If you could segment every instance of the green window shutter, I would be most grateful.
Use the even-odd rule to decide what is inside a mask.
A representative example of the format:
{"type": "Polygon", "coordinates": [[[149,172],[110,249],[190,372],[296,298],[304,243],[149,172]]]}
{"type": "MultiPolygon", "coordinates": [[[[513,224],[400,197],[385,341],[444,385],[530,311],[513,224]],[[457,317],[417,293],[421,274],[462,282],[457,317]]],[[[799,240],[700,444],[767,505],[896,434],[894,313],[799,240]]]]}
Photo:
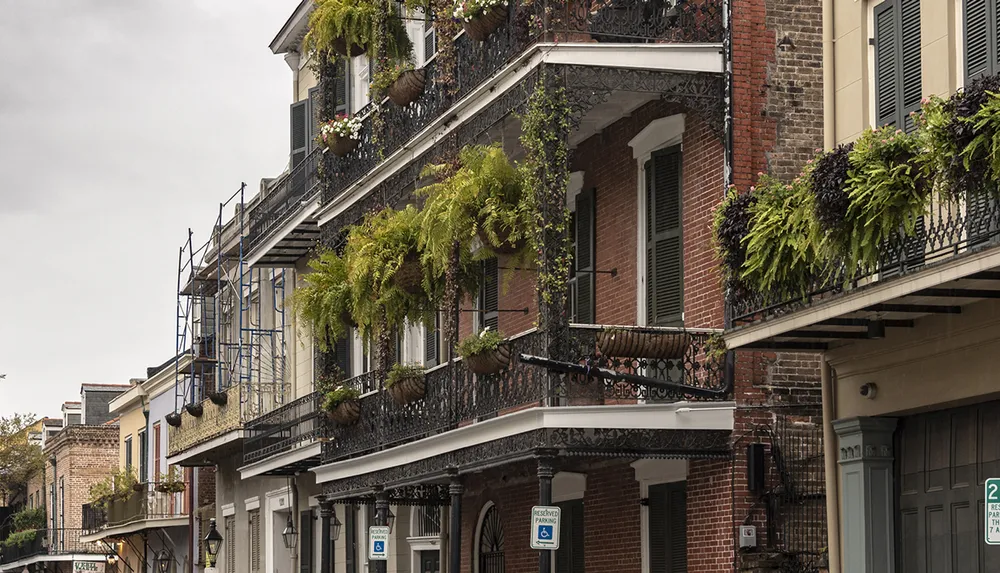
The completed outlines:
{"type": "Polygon", "coordinates": [[[686,517],[686,482],[674,482],[649,486],[648,503],[648,517],[650,573],[687,573],[686,517]]]}
{"type": "Polygon", "coordinates": [[[575,315],[575,322],[587,324],[592,324],[596,322],[595,276],[594,272],[595,266],[596,190],[592,188],[583,191],[576,197],[575,230],[575,278],[576,286],[573,292],[575,315]]]}
{"type": "Polygon", "coordinates": [[[312,510],[305,510],[300,513],[300,519],[299,534],[300,540],[299,544],[300,550],[300,569],[301,573],[312,573],[313,567],[313,514],[312,510]]]}
{"type": "Polygon", "coordinates": [[[309,125],[309,99],[291,104],[290,108],[291,112],[290,125],[291,159],[291,167],[293,168],[303,161],[308,153],[309,125]]]}
{"type": "Polygon", "coordinates": [[[438,365],[439,361],[439,339],[440,333],[439,324],[440,318],[438,313],[434,313],[433,317],[428,324],[424,324],[424,367],[432,367],[438,365]]]}
{"type": "Polygon", "coordinates": [[[337,104],[333,115],[346,114],[350,113],[350,102],[349,98],[350,80],[350,70],[349,61],[345,58],[338,58],[336,75],[335,76],[335,91],[337,100],[337,104]]]}
{"type": "Polygon", "coordinates": [[[495,256],[482,262],[483,281],[480,289],[478,309],[478,323],[481,330],[487,327],[493,330],[498,330],[499,288],[499,274],[498,261],[495,256]]]}
{"type": "Polygon", "coordinates": [[[876,124],[880,126],[885,125],[896,125],[900,109],[898,81],[899,69],[897,16],[898,10],[894,1],[889,0],[877,6],[874,11],[875,57],[875,78],[876,124]]]}
{"type": "Polygon", "coordinates": [[[584,558],[584,504],[582,498],[554,504],[561,508],[561,521],[559,546],[555,556],[555,573],[585,573],[584,558]]]}
{"type": "Polygon", "coordinates": [[[990,24],[995,22],[996,0],[963,0],[963,12],[965,79],[966,84],[979,77],[996,73],[993,65],[996,59],[996,26],[990,24]]]}
{"type": "Polygon", "coordinates": [[[647,208],[647,324],[658,326],[673,326],[683,324],[683,255],[681,202],[682,198],[681,151],[679,145],[654,153],[646,166],[647,208]]]}
{"type": "Polygon", "coordinates": [[[902,126],[903,131],[912,132],[917,128],[911,112],[919,111],[922,97],[921,36],[920,0],[901,0],[900,5],[901,27],[901,53],[902,57],[901,76],[901,100],[902,104],[901,115],[897,124],[902,126]]]}

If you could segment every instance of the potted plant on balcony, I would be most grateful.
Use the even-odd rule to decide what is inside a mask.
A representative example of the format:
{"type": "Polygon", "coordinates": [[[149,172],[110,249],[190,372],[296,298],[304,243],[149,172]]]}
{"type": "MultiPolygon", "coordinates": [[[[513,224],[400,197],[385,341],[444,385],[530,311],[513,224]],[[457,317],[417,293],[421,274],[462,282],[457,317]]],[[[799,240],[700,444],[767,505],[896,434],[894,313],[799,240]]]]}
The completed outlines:
{"type": "Polygon", "coordinates": [[[496,374],[509,366],[511,352],[510,347],[501,333],[488,327],[483,329],[480,333],[471,335],[460,342],[458,348],[458,352],[469,371],[481,375],[496,374]]]}
{"type": "Polygon", "coordinates": [[[453,16],[461,22],[464,30],[473,39],[480,42],[484,41],[495,31],[507,21],[508,0],[456,0],[454,4],[453,16]]]}
{"type": "Polygon", "coordinates": [[[656,331],[651,329],[615,327],[607,327],[597,334],[597,345],[602,355],[621,358],[638,358],[666,360],[671,359],[678,359],[684,356],[692,341],[691,335],[685,332],[656,331]]]}
{"type": "Polygon", "coordinates": [[[309,262],[310,272],[303,277],[304,284],[295,289],[292,298],[293,307],[297,315],[309,328],[313,338],[322,352],[329,351],[334,341],[346,335],[350,327],[358,326],[354,320],[351,290],[345,260],[332,250],[322,250],[317,257],[309,262]]]}
{"type": "Polygon", "coordinates": [[[390,100],[395,104],[402,107],[416,101],[425,89],[426,77],[426,72],[423,68],[415,69],[413,63],[408,60],[389,62],[388,65],[374,73],[371,88],[373,94],[387,93],[390,100]]]}
{"type": "Polygon", "coordinates": [[[336,422],[341,425],[351,425],[357,422],[360,417],[360,393],[357,389],[350,387],[341,385],[326,394],[323,404],[323,408],[327,415],[336,422]]]}
{"type": "Polygon", "coordinates": [[[318,53],[334,53],[348,57],[355,57],[372,50],[376,37],[375,27],[377,22],[384,19],[387,27],[384,44],[381,48],[389,57],[398,58],[404,56],[412,51],[412,46],[401,18],[394,12],[384,15],[379,13],[388,11],[388,5],[377,0],[316,0],[315,7],[309,19],[309,30],[305,39],[306,50],[318,53]]]}
{"type": "Polygon", "coordinates": [[[345,156],[354,150],[360,143],[361,121],[358,117],[339,114],[335,119],[327,121],[320,126],[320,132],[317,139],[318,143],[339,157],[345,156]]]}
{"type": "Polygon", "coordinates": [[[186,487],[181,474],[176,467],[170,467],[167,473],[161,474],[155,488],[157,492],[170,494],[183,492],[186,487]]]}
{"type": "Polygon", "coordinates": [[[394,364],[388,374],[384,386],[396,403],[402,405],[421,399],[426,395],[426,383],[424,375],[424,368],[414,365],[394,364]]]}

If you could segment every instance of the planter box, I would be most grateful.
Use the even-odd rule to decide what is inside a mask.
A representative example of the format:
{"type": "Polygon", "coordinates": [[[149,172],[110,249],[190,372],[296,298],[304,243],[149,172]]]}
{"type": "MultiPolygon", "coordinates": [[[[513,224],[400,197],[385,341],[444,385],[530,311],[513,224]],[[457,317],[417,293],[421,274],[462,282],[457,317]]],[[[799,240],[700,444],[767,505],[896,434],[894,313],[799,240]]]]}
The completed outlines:
{"type": "Polygon", "coordinates": [[[475,17],[471,20],[467,22],[463,21],[462,26],[466,33],[474,40],[481,42],[485,41],[488,37],[507,21],[507,6],[494,6],[493,8],[475,17]]]}
{"type": "Polygon", "coordinates": [[[597,336],[597,343],[601,353],[606,356],[626,358],[671,359],[678,359],[683,357],[692,341],[691,335],[686,333],[672,333],[635,330],[614,330],[600,332],[597,336]]]}
{"type": "Polygon", "coordinates": [[[494,374],[498,373],[509,366],[511,351],[509,345],[505,344],[501,344],[496,350],[484,352],[464,358],[468,370],[475,374],[484,375],[494,374]]]}
{"type": "Polygon", "coordinates": [[[401,379],[387,389],[390,395],[397,404],[404,405],[424,398],[426,391],[426,381],[424,375],[401,379]]]}

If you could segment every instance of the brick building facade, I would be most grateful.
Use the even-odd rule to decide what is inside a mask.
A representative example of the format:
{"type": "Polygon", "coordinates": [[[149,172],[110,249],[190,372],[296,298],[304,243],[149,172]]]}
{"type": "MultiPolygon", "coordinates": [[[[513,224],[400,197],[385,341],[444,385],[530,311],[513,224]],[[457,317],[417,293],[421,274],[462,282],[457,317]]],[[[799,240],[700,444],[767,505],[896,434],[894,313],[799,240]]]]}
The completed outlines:
{"type": "Polygon", "coordinates": [[[45,482],[55,489],[54,503],[49,506],[49,520],[54,520],[58,528],[82,530],[82,506],[89,502],[89,491],[91,486],[109,476],[118,466],[119,428],[115,425],[92,426],[76,425],[62,429],[46,446],[45,451],[49,459],[46,468],[45,482]]]}

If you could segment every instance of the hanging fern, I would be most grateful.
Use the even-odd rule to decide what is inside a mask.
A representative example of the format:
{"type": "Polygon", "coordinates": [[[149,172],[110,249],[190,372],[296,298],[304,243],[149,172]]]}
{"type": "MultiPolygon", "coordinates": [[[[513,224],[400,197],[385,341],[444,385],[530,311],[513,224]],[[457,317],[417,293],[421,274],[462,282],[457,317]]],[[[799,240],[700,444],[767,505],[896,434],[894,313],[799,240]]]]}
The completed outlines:
{"type": "Polygon", "coordinates": [[[377,58],[380,51],[393,60],[404,61],[412,59],[413,48],[401,18],[395,13],[387,13],[389,6],[385,3],[378,0],[316,0],[316,6],[309,20],[309,30],[305,38],[304,45],[306,50],[321,53],[332,52],[338,40],[343,40],[348,48],[353,45],[363,47],[373,58],[377,58]],[[378,24],[385,21],[386,33],[381,46],[375,46],[378,24]]]}
{"type": "Polygon", "coordinates": [[[734,291],[734,296],[747,290],[740,277],[746,258],[746,249],[745,240],[750,230],[751,210],[757,199],[756,193],[750,192],[739,193],[735,186],[731,185],[722,204],[716,209],[713,222],[713,236],[716,252],[722,263],[722,273],[727,288],[734,291]]]}
{"type": "Polygon", "coordinates": [[[306,323],[310,329],[314,340],[323,352],[328,351],[332,343],[346,334],[353,311],[351,287],[348,280],[346,263],[333,250],[327,250],[320,253],[319,257],[309,262],[312,271],[304,276],[305,284],[295,289],[292,297],[293,307],[298,317],[306,323]]]}

